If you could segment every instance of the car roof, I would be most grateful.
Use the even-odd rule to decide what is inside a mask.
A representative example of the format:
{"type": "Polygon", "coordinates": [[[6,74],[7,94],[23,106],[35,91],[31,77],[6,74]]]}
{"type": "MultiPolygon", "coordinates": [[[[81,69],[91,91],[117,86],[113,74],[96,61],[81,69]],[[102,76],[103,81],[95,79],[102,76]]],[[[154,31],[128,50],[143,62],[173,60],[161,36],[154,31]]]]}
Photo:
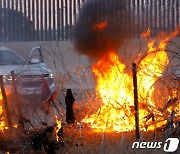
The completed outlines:
{"type": "Polygon", "coordinates": [[[23,58],[15,51],[9,48],[3,46],[1,47],[0,48],[0,52],[3,51],[10,51],[17,55],[19,57],[23,60],[25,61],[24,58],[23,58]]]}
{"type": "Polygon", "coordinates": [[[12,49],[2,46],[1,48],[0,46],[0,51],[3,50],[4,51],[5,50],[9,50],[14,51],[12,49]]]}

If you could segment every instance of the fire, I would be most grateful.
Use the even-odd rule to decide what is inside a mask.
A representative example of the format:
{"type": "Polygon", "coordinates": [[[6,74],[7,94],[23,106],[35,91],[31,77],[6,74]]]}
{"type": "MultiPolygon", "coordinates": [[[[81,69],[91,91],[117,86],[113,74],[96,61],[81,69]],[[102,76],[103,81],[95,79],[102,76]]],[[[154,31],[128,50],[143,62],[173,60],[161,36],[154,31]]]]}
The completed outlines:
{"type": "Polygon", "coordinates": [[[6,129],[5,120],[3,114],[4,116],[3,111],[2,99],[2,95],[0,93],[0,132],[2,132],[6,129]]]}
{"type": "Polygon", "coordinates": [[[18,128],[18,124],[14,124],[13,126],[14,128],[18,128]]]}
{"type": "Polygon", "coordinates": [[[143,38],[146,38],[150,36],[151,32],[149,27],[148,30],[145,32],[141,34],[142,39],[143,38]]]}
{"type": "Polygon", "coordinates": [[[61,128],[61,122],[62,121],[58,120],[57,116],[55,116],[55,120],[57,125],[55,129],[56,137],[56,141],[59,142],[60,140],[58,134],[58,133],[61,128]]]}
{"type": "MultiPolygon", "coordinates": [[[[8,127],[6,125],[4,114],[3,101],[2,95],[0,92],[0,132],[5,132],[3,131],[8,129],[8,127]]],[[[6,94],[7,96],[11,94],[11,92],[6,89],[6,94]]]]}
{"type": "MultiPolygon", "coordinates": [[[[95,64],[92,67],[93,73],[97,76],[96,80],[97,84],[96,89],[96,93],[102,100],[103,104],[97,112],[83,119],[83,122],[87,123],[94,131],[99,132],[105,131],[108,132],[125,132],[135,130],[134,108],[133,85],[132,74],[127,74],[125,71],[126,66],[122,63],[115,51],[109,51],[109,53],[105,55],[95,64]]],[[[168,56],[165,50],[167,45],[167,41],[178,34],[178,30],[167,36],[162,39],[157,43],[157,39],[150,38],[150,28],[148,31],[142,34],[142,37],[147,38],[148,51],[146,55],[138,63],[138,68],[137,77],[138,81],[139,113],[140,125],[141,129],[146,130],[147,127],[149,131],[154,129],[154,128],[162,126],[166,123],[166,119],[156,106],[152,98],[153,93],[155,89],[154,85],[158,78],[160,78],[169,63],[168,56]],[[156,119],[156,124],[152,124],[154,123],[153,117],[156,119]]]]}
{"type": "Polygon", "coordinates": [[[107,23],[109,22],[105,21],[94,25],[93,28],[93,30],[103,31],[107,26],[107,23]]]}

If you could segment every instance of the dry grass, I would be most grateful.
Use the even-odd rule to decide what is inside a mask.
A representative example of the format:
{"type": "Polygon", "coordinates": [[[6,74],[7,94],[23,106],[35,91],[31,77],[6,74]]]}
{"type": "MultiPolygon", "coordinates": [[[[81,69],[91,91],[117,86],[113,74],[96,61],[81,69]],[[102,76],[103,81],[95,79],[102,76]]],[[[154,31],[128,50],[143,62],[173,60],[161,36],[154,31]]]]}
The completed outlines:
{"type": "MultiPolygon", "coordinates": [[[[66,126],[64,134],[65,140],[65,146],[60,148],[57,152],[58,153],[70,153],[77,154],[75,153],[82,154],[92,153],[99,154],[135,154],[145,154],[143,153],[152,154],[161,154],[165,153],[163,150],[163,148],[159,149],[132,149],[132,144],[135,140],[136,141],[134,132],[124,133],[96,133],[94,132],[89,128],[85,126],[84,125],[81,129],[79,126],[67,127],[66,126]]],[[[142,137],[144,141],[151,141],[149,142],[155,141],[159,141],[164,142],[165,140],[164,136],[162,131],[161,131],[157,133],[156,140],[153,132],[148,132],[142,134],[144,135],[140,137],[142,137]]],[[[180,152],[180,151],[177,151],[177,153],[180,152]]]]}

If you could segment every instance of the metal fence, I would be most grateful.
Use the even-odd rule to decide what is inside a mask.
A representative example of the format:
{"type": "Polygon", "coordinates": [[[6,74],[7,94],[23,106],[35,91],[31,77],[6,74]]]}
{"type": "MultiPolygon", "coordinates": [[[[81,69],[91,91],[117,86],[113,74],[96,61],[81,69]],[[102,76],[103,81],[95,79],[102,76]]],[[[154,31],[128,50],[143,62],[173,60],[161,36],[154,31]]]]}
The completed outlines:
{"type": "MultiPolygon", "coordinates": [[[[0,42],[21,41],[38,41],[61,40],[65,40],[72,39],[73,35],[73,26],[78,16],[80,9],[85,1],[99,1],[97,0],[0,0],[0,42]]],[[[169,32],[175,29],[180,23],[180,16],[179,12],[180,8],[180,0],[121,0],[126,3],[130,11],[130,13],[135,19],[140,30],[145,27],[149,27],[155,32],[162,30],[168,31],[169,32]]],[[[104,0],[104,3],[108,3],[109,0],[104,0]]],[[[120,0],[116,0],[117,2],[117,7],[120,0]]],[[[117,20],[119,18],[114,18],[117,20]]],[[[98,7],[95,8],[98,9],[98,7]]]]}

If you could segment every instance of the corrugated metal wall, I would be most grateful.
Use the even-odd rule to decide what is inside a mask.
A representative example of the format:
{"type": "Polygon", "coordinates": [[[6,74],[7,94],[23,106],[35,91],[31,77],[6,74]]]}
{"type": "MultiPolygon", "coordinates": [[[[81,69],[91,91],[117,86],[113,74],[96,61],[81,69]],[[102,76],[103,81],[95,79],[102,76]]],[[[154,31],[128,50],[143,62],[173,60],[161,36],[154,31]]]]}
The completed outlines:
{"type": "MultiPolygon", "coordinates": [[[[67,40],[72,39],[73,33],[73,26],[78,16],[79,11],[85,1],[96,1],[94,0],[0,0],[0,42],[19,41],[38,41],[61,40],[67,40]]],[[[163,30],[169,32],[174,30],[180,23],[180,0],[123,0],[127,5],[129,9],[130,13],[135,19],[137,26],[140,29],[136,32],[140,33],[142,29],[150,27],[154,33],[163,30]]],[[[117,2],[117,7],[120,0],[116,0],[117,2]]],[[[105,3],[108,3],[108,0],[104,0],[105,3]]],[[[119,18],[114,18],[117,20],[119,18]]]]}

